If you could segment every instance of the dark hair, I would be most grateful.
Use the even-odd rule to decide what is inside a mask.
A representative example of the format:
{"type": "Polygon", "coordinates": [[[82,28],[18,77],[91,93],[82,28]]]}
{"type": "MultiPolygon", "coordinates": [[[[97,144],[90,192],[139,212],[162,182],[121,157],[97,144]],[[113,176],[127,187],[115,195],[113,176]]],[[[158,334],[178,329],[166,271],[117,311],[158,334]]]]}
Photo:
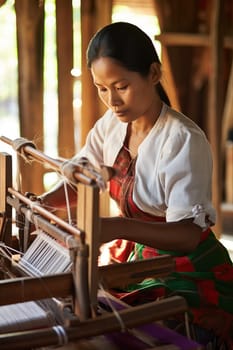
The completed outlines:
{"type": "MultiPolygon", "coordinates": [[[[87,51],[87,64],[90,69],[92,62],[100,57],[110,57],[116,60],[128,70],[138,72],[143,76],[147,76],[149,72],[151,64],[154,62],[160,63],[156,50],[149,36],[135,25],[124,22],[117,22],[108,25],[99,30],[93,37],[90,42],[87,51]]],[[[170,106],[169,99],[160,81],[156,86],[157,91],[161,99],[170,106]]]]}

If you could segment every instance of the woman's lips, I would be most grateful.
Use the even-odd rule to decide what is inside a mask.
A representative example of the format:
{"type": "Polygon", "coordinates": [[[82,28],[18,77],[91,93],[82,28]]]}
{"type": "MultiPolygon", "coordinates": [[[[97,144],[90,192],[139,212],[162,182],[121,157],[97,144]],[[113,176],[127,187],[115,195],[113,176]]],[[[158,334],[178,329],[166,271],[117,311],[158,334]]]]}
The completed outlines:
{"type": "Polygon", "coordinates": [[[123,116],[128,112],[126,111],[114,111],[114,113],[118,116],[123,116]]]}

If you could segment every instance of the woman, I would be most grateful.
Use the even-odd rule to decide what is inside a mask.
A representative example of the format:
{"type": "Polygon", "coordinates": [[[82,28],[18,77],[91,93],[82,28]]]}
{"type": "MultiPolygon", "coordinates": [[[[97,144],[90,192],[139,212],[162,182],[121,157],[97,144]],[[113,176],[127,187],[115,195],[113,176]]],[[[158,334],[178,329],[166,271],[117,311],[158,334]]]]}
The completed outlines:
{"type": "MultiPolygon", "coordinates": [[[[224,338],[231,328],[233,309],[233,270],[232,263],[226,250],[215,237],[210,228],[215,222],[215,213],[211,201],[212,156],[209,144],[202,130],[190,119],[170,107],[169,100],[161,84],[161,65],[152,42],[144,32],[132,24],[120,22],[103,27],[92,39],[87,50],[87,62],[100,98],[109,109],[97,122],[88,135],[85,146],[73,159],[76,163],[80,157],[86,157],[98,169],[102,164],[113,166],[117,171],[117,175],[110,181],[109,194],[117,203],[121,211],[120,217],[101,218],[102,242],[108,242],[120,238],[111,249],[112,258],[121,261],[132,259],[143,259],[163,254],[171,254],[176,259],[176,272],[164,281],[151,280],[134,286],[130,286],[123,298],[130,303],[136,303],[165,295],[177,294],[185,296],[189,304],[193,323],[196,327],[198,340],[205,344],[216,340],[216,334],[224,338]],[[227,329],[223,328],[223,321],[227,319],[227,329]],[[138,289],[138,293],[129,293],[133,289],[138,289]],[[200,336],[204,327],[205,338],[200,336]],[[206,316],[212,311],[211,319],[206,316]],[[120,241],[120,250],[116,250],[120,241]]],[[[64,204],[64,191],[61,185],[42,196],[45,204],[59,207],[64,204]]],[[[71,201],[75,199],[75,193],[70,191],[71,201]]]]}

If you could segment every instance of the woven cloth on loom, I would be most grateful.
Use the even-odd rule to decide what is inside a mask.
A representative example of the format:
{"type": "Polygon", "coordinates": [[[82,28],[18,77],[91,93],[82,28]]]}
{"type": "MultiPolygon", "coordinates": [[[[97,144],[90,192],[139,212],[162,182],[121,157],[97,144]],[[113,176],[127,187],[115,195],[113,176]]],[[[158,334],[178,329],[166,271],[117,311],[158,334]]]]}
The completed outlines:
{"type": "Polygon", "coordinates": [[[31,302],[27,302],[10,305],[5,305],[0,307],[0,333],[2,334],[7,332],[11,332],[23,330],[27,330],[36,328],[40,327],[40,328],[52,326],[54,321],[52,314],[49,312],[44,310],[38,305],[32,301],[31,302]]]}

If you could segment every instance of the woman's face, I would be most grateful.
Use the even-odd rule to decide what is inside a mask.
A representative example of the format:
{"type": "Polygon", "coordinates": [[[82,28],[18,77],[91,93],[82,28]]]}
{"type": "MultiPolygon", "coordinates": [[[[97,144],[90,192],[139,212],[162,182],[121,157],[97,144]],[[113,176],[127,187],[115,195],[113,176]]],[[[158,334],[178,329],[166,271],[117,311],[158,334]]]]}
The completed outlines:
{"type": "Polygon", "coordinates": [[[108,108],[112,110],[119,119],[124,122],[131,122],[141,117],[145,117],[154,110],[154,105],[158,98],[155,91],[155,84],[159,79],[161,77],[155,77],[156,74],[153,68],[147,77],[142,77],[139,73],[127,70],[119,64],[113,59],[106,57],[101,57],[92,62],[91,71],[93,77],[94,83],[98,90],[99,97],[108,108]]]}

